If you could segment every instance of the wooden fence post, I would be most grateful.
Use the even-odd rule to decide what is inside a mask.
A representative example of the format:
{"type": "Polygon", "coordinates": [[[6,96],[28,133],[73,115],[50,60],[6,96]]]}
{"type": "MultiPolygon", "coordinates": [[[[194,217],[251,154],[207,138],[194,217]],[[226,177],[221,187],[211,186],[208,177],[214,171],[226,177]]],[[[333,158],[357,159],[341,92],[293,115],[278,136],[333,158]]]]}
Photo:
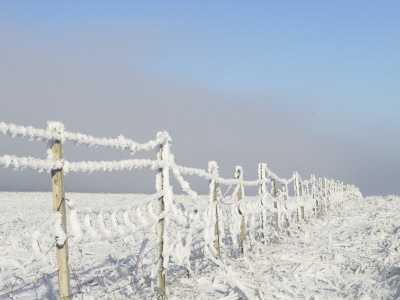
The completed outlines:
{"type": "MultiPolygon", "coordinates": [[[[158,236],[159,240],[158,267],[158,299],[160,300],[164,299],[165,294],[166,278],[166,273],[167,271],[164,266],[164,261],[169,258],[164,258],[164,234],[166,234],[165,229],[165,216],[158,220],[159,226],[158,236]]],[[[168,193],[170,192],[169,177],[169,169],[168,165],[158,169],[156,177],[156,188],[157,192],[163,191],[168,193]]],[[[168,162],[169,158],[170,146],[170,142],[167,138],[159,147],[157,155],[157,159],[166,163],[168,162]]],[[[162,215],[165,210],[165,203],[164,199],[165,195],[163,195],[158,199],[159,207],[159,214],[162,215]]],[[[165,134],[165,132],[159,132],[157,135],[158,137],[165,134]]]]}
{"type": "MultiPolygon", "coordinates": [[[[287,183],[284,183],[282,187],[283,194],[284,200],[285,202],[288,198],[288,187],[287,183]]],[[[289,218],[287,216],[286,218],[286,227],[289,228],[290,226],[289,218]]],[[[291,218],[291,211],[290,213],[289,212],[291,218]]]]}
{"type": "Polygon", "coordinates": [[[304,187],[305,194],[308,196],[310,194],[309,185],[310,184],[305,184],[304,187]]]}
{"type": "Polygon", "coordinates": [[[322,216],[324,213],[324,194],[322,182],[322,178],[319,178],[318,181],[319,192],[320,204],[320,215],[322,216]]]}
{"type": "Polygon", "coordinates": [[[336,194],[337,186],[337,180],[336,182],[333,178],[331,182],[332,182],[332,192],[334,196],[336,194]]]}
{"type": "Polygon", "coordinates": [[[325,197],[325,210],[327,213],[328,209],[328,203],[330,194],[329,185],[329,180],[325,177],[324,178],[325,197]]]}
{"type": "MultiPolygon", "coordinates": [[[[218,215],[217,194],[217,184],[216,180],[211,180],[210,183],[210,202],[215,202],[215,220],[216,218],[214,229],[214,237],[217,237],[214,241],[214,247],[217,252],[217,254],[220,258],[220,241],[219,228],[218,215]]],[[[218,166],[216,162],[214,161],[210,161],[208,165],[208,170],[211,175],[216,177],[219,175],[218,170],[218,166]]]]}
{"type": "MultiPolygon", "coordinates": [[[[303,197],[303,191],[304,193],[303,187],[303,183],[299,183],[299,196],[302,197],[303,197]]],[[[301,214],[302,220],[305,220],[305,213],[304,206],[303,204],[300,208],[301,210],[301,214]]],[[[303,200],[305,199],[303,198],[302,198],[303,200]]]]}
{"type": "MultiPolygon", "coordinates": [[[[261,181],[265,179],[266,165],[265,163],[259,163],[258,168],[258,177],[259,181],[261,181]]],[[[261,232],[264,243],[266,242],[264,230],[265,228],[265,224],[266,216],[265,209],[263,209],[263,210],[261,213],[261,220],[260,224],[261,228],[261,232]]],[[[266,183],[264,182],[259,184],[259,195],[263,198],[265,197],[266,191],[266,183]]],[[[264,204],[262,201],[262,205],[264,204]]]]}
{"type": "MultiPolygon", "coordinates": [[[[64,244],[60,245],[56,244],[58,273],[59,295],[60,299],[71,299],[70,276],[68,253],[68,244],[66,220],[65,190],[64,183],[64,174],[62,166],[60,169],[51,170],[53,198],[53,210],[61,213],[61,227],[66,236],[64,244]]],[[[53,140],[52,142],[51,149],[54,161],[61,160],[63,156],[62,151],[62,140],[53,140]]],[[[55,122],[48,122],[48,129],[54,132],[63,133],[64,127],[61,123],[55,122]]]]}
{"type": "MultiPolygon", "coordinates": [[[[245,223],[244,212],[241,211],[239,206],[239,213],[242,215],[240,229],[241,227],[240,239],[241,253],[244,254],[244,250],[245,230],[245,223]]],[[[243,180],[243,170],[241,166],[236,166],[235,179],[242,180],[243,180]]],[[[237,194],[238,201],[242,200],[243,198],[243,186],[240,182],[237,194]]]]}
{"type": "MultiPolygon", "coordinates": [[[[273,179],[272,184],[272,197],[276,199],[277,197],[276,188],[276,179],[273,179]]],[[[279,231],[279,217],[278,212],[276,212],[274,213],[275,225],[275,230],[278,231],[279,231]]],[[[274,208],[276,209],[278,208],[277,203],[277,202],[275,199],[274,204],[274,208]]]]}
{"type": "Polygon", "coordinates": [[[316,217],[318,217],[319,211],[319,204],[318,199],[316,193],[317,193],[317,189],[316,178],[314,174],[312,174],[311,177],[311,189],[312,197],[315,202],[314,215],[316,217]]]}
{"type": "MultiPolygon", "coordinates": [[[[298,200],[299,194],[300,193],[299,190],[299,182],[298,173],[296,172],[295,171],[293,175],[294,177],[294,189],[296,200],[298,200]]],[[[299,222],[299,208],[297,208],[296,211],[296,220],[298,224],[299,222]]]]}

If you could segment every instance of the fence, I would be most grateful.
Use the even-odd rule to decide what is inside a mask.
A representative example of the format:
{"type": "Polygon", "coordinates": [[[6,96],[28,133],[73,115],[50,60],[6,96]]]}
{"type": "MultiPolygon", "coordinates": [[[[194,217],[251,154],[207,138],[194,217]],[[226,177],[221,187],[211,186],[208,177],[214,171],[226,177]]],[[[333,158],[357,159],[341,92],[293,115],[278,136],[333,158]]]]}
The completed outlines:
{"type": "MultiPolygon", "coordinates": [[[[357,189],[342,182],[327,179],[317,178],[313,175],[307,180],[303,180],[296,171],[289,179],[280,178],[263,163],[258,165],[258,179],[253,181],[244,180],[243,170],[240,166],[236,167],[233,180],[219,177],[217,162],[209,162],[209,171],[177,165],[170,150],[171,139],[167,132],[160,132],[154,140],[141,144],[121,136],[115,139],[98,138],[82,134],[65,131],[63,123],[49,121],[47,129],[18,126],[0,122],[0,134],[48,142],[47,159],[6,155],[0,157],[0,165],[17,169],[31,168],[40,172],[45,171],[51,172],[53,192],[53,215],[47,219],[46,224],[55,223],[59,292],[60,299],[70,299],[72,295],[70,283],[70,273],[68,255],[67,215],[71,223],[74,240],[79,242],[84,239],[92,240],[130,234],[138,231],[138,224],[134,224],[126,209],[121,209],[123,222],[118,222],[116,212],[111,213],[110,220],[113,232],[106,226],[101,211],[95,213],[100,223],[98,228],[92,227],[89,215],[92,211],[84,213],[85,232],[89,237],[84,238],[77,217],[76,207],[70,204],[68,214],[64,186],[64,173],[73,172],[116,171],[149,168],[156,171],[156,193],[141,202],[148,205],[149,218],[157,223],[158,245],[157,271],[158,277],[158,299],[164,299],[166,287],[166,277],[171,258],[190,269],[191,246],[197,242],[192,240],[194,230],[187,229],[184,245],[180,236],[172,239],[168,229],[180,222],[188,228],[195,215],[180,209],[174,200],[173,189],[170,183],[170,174],[175,177],[185,193],[196,202],[200,196],[190,186],[183,176],[196,176],[208,181],[209,185],[208,209],[204,214],[204,240],[199,244],[205,256],[219,266],[223,266],[222,253],[233,255],[236,250],[238,255],[244,255],[246,251],[246,243],[258,243],[267,244],[277,231],[290,234],[290,230],[308,219],[321,216],[330,206],[343,202],[349,193],[357,193],[357,189]],[[62,156],[62,145],[65,141],[90,147],[99,147],[112,148],[130,151],[132,155],[139,151],[157,150],[157,159],[132,159],[116,161],[90,161],[70,162],[62,156]],[[245,195],[245,187],[258,187],[258,195],[251,197],[245,195]],[[172,244],[180,248],[180,257],[174,257],[172,244]],[[151,205],[154,201],[158,201],[158,215],[154,214],[151,205]],[[292,186],[293,196],[288,194],[292,186]],[[225,185],[226,192],[221,191],[225,185]]],[[[38,228],[34,234],[39,235],[38,228]]]]}

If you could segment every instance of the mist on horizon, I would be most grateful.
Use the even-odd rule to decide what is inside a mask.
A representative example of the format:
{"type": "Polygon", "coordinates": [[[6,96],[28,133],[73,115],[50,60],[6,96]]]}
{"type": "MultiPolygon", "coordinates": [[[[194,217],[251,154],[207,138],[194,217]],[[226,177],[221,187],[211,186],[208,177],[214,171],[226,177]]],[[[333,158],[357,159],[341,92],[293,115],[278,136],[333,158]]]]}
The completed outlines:
{"type": "MultiPolygon", "coordinates": [[[[121,134],[139,142],[153,139],[158,131],[167,130],[172,138],[172,150],[177,164],[206,169],[209,160],[218,161],[222,177],[232,178],[236,164],[243,166],[245,179],[257,179],[257,164],[264,161],[281,178],[288,178],[297,170],[304,179],[314,174],[356,185],[364,195],[400,194],[399,173],[400,128],[397,116],[400,110],[398,78],[400,67],[398,34],[400,29],[393,2],[385,8],[371,3],[359,8],[354,5],[336,4],[259,4],[253,5],[218,3],[210,11],[206,4],[170,4],[120,3],[113,6],[103,3],[90,2],[82,4],[39,4],[3,2],[0,6],[0,67],[0,121],[45,129],[47,120],[56,120],[64,123],[67,130],[102,137],[116,137],[121,134]]],[[[119,173],[67,174],[66,190],[76,192],[153,192],[155,172],[146,170],[119,173]]],[[[28,170],[15,172],[11,169],[0,168],[0,191],[39,191],[51,189],[50,175],[28,170]]],[[[45,158],[46,144],[0,136],[1,155],[10,154],[45,158]]],[[[63,155],[70,160],[101,160],[131,158],[128,152],[94,149],[66,144],[63,155]]],[[[194,186],[202,193],[207,193],[207,183],[195,182],[194,186]]],[[[155,152],[149,152],[146,157],[155,158],[155,152]]]]}

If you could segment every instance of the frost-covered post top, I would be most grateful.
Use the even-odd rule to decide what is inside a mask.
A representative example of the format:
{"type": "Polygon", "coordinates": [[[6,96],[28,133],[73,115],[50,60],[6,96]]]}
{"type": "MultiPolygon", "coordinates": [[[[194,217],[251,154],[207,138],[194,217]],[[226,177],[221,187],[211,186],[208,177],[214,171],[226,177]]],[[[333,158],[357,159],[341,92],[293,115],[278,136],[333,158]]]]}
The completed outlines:
{"type": "Polygon", "coordinates": [[[51,132],[52,137],[53,138],[48,140],[48,148],[46,152],[47,153],[47,157],[49,161],[55,161],[62,158],[62,149],[61,147],[56,149],[52,147],[58,142],[64,143],[65,140],[64,135],[65,127],[63,123],[56,121],[47,121],[47,130],[51,132]]]}
{"type": "Polygon", "coordinates": [[[240,166],[236,166],[235,169],[235,178],[238,179],[242,180],[243,178],[243,168],[240,166]]]}
{"type": "MultiPolygon", "coordinates": [[[[157,138],[162,140],[159,145],[159,151],[157,156],[159,160],[161,160],[165,161],[169,165],[171,161],[171,158],[173,161],[173,157],[170,152],[171,141],[172,141],[167,131],[159,131],[161,132],[157,132],[157,138]]],[[[162,168],[164,169],[164,181],[169,181],[169,167],[170,166],[162,168]]]]}
{"type": "Polygon", "coordinates": [[[65,127],[63,123],[56,121],[48,121],[47,124],[47,128],[51,133],[55,133],[59,135],[56,139],[53,135],[53,141],[49,141],[50,145],[51,145],[57,140],[61,141],[63,143],[65,139],[63,135],[65,130],[65,127]]]}
{"type": "Polygon", "coordinates": [[[315,174],[312,174],[311,177],[312,186],[315,190],[317,186],[317,180],[315,174]]]}
{"type": "Polygon", "coordinates": [[[259,163],[258,166],[258,175],[259,179],[264,179],[266,171],[267,165],[266,163],[259,163]]]}
{"type": "Polygon", "coordinates": [[[63,133],[65,131],[65,127],[63,123],[56,121],[47,121],[47,128],[51,131],[53,131],[59,133],[63,133]]]}
{"type": "Polygon", "coordinates": [[[164,143],[171,143],[172,140],[168,132],[166,131],[159,131],[161,132],[157,132],[157,138],[164,138],[164,143]]]}
{"type": "MultiPolygon", "coordinates": [[[[259,181],[263,181],[265,178],[266,169],[267,165],[266,163],[259,163],[258,166],[258,177],[259,181]]],[[[259,188],[259,194],[263,194],[266,190],[266,184],[265,182],[261,182],[259,188]]]]}
{"type": "Polygon", "coordinates": [[[294,186],[295,196],[299,196],[300,194],[300,188],[299,177],[298,172],[295,171],[293,174],[294,182],[294,186]]]}
{"type": "Polygon", "coordinates": [[[296,171],[293,173],[294,183],[296,186],[299,185],[299,175],[297,171],[296,171]]]}
{"type": "Polygon", "coordinates": [[[219,175],[219,170],[218,165],[216,161],[209,161],[208,164],[208,171],[209,173],[214,175],[217,176],[219,175]]]}

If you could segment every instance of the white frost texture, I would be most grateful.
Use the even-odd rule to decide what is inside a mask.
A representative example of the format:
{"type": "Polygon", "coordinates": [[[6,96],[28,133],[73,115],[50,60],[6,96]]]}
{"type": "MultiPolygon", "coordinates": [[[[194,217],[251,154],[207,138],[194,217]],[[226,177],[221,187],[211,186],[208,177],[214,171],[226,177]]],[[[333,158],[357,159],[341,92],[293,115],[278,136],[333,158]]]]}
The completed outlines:
{"type": "Polygon", "coordinates": [[[51,147],[56,140],[94,147],[103,147],[129,151],[133,155],[137,151],[157,150],[157,159],[130,159],[118,161],[91,161],[71,162],[66,158],[54,162],[51,151],[47,151],[46,159],[8,155],[0,156],[0,167],[11,167],[18,171],[28,168],[41,172],[61,169],[66,172],[105,172],[149,168],[157,173],[154,194],[89,194],[69,193],[64,196],[67,201],[67,233],[61,229],[61,213],[53,212],[51,193],[34,193],[0,192],[0,299],[58,299],[56,247],[67,243],[69,251],[72,299],[156,299],[158,291],[157,279],[160,238],[163,237],[162,255],[166,272],[166,298],[175,300],[184,299],[400,299],[400,217],[400,198],[395,196],[364,198],[356,187],[332,179],[311,177],[303,180],[297,172],[289,179],[280,178],[264,164],[259,165],[258,180],[244,180],[242,167],[238,166],[231,178],[219,177],[217,162],[210,162],[209,171],[177,165],[171,152],[171,139],[166,131],[158,133],[156,139],[141,144],[121,136],[114,138],[101,138],[66,131],[62,122],[49,122],[48,129],[38,129],[0,122],[0,134],[46,142],[51,147]],[[189,180],[193,175],[209,182],[210,194],[202,195],[192,189],[189,180]],[[175,195],[169,177],[174,178],[185,195],[175,195]],[[160,220],[164,220],[164,231],[161,236],[160,220]],[[255,196],[247,186],[258,189],[255,196]],[[218,238],[220,254],[214,247],[218,238]]]}
{"type": "MultiPolygon", "coordinates": [[[[248,232],[245,256],[241,256],[238,247],[237,236],[240,232],[240,217],[234,204],[220,204],[221,256],[217,267],[209,250],[205,251],[204,234],[209,203],[208,196],[198,196],[196,203],[188,196],[174,195],[174,202],[170,203],[169,246],[168,296],[173,299],[397,299],[400,295],[400,233],[399,224],[400,198],[394,196],[362,198],[358,193],[339,200],[323,216],[296,224],[278,233],[274,232],[272,214],[267,214],[267,226],[272,227],[262,231],[269,237],[267,241],[260,240],[261,229],[251,221],[251,216],[258,216],[259,203],[256,197],[248,197],[246,201],[249,231],[253,225],[252,239],[248,232]]],[[[147,195],[87,194],[71,193],[66,197],[76,204],[69,206],[68,223],[72,291],[77,293],[73,299],[114,299],[154,299],[157,294],[157,199],[161,194],[147,195]]],[[[2,192],[0,196],[2,211],[0,222],[0,299],[57,299],[58,293],[54,242],[58,231],[59,214],[51,213],[52,193],[24,193],[2,192]]],[[[292,208],[300,205],[293,197],[292,208]]],[[[273,212],[273,204],[268,207],[273,212]]],[[[293,214],[291,222],[297,217],[293,214]]]]}

